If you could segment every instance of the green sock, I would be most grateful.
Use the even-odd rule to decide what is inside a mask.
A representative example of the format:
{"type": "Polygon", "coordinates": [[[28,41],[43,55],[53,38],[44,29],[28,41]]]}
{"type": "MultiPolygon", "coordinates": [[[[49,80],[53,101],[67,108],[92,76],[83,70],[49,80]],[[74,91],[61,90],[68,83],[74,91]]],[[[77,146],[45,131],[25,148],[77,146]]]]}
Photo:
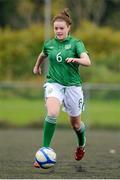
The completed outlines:
{"type": "Polygon", "coordinates": [[[85,133],[85,126],[83,122],[81,122],[81,124],[80,129],[76,129],[74,128],[75,131],[78,138],[78,145],[82,147],[83,146],[85,146],[85,140],[86,142],[85,133]]]}
{"type": "Polygon", "coordinates": [[[43,147],[49,147],[54,133],[56,125],[56,118],[54,117],[50,117],[48,116],[45,118],[43,132],[43,136],[42,143],[43,147]]]}

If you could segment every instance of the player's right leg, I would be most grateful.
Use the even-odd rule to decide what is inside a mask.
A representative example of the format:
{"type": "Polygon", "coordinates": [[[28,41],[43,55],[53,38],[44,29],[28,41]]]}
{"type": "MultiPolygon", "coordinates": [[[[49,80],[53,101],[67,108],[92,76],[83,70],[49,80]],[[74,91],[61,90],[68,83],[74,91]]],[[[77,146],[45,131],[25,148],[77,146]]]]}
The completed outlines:
{"type": "Polygon", "coordinates": [[[63,87],[57,83],[47,83],[44,85],[45,89],[45,97],[46,103],[47,115],[44,122],[43,135],[42,145],[45,147],[49,147],[55,130],[56,124],[56,120],[60,110],[60,106],[61,106],[63,100],[63,96],[61,92],[61,90],[63,87]]]}
{"type": "Polygon", "coordinates": [[[47,111],[47,115],[44,122],[43,134],[42,145],[44,147],[49,147],[54,133],[56,126],[56,120],[60,110],[60,104],[59,100],[55,97],[49,97],[48,99],[47,97],[46,103],[47,111]]]}
{"type": "MultiPolygon", "coordinates": [[[[42,142],[42,146],[45,147],[49,147],[52,140],[52,138],[54,134],[56,126],[56,120],[60,110],[60,108],[62,101],[62,96],[60,91],[59,90],[59,86],[58,88],[55,84],[55,86],[52,84],[48,83],[48,84],[45,90],[46,107],[47,111],[47,115],[44,122],[43,133],[42,142]]],[[[34,165],[34,167],[38,168],[40,167],[38,163],[35,160],[34,165]]]]}
{"type": "MultiPolygon", "coordinates": [[[[56,125],[56,119],[59,113],[60,107],[60,103],[58,99],[54,97],[49,97],[48,99],[47,97],[46,103],[47,111],[47,115],[44,122],[43,135],[42,142],[42,146],[45,147],[49,147],[53,136],[55,131],[56,125]]],[[[35,160],[34,165],[34,167],[39,168],[40,166],[35,160]]]]}

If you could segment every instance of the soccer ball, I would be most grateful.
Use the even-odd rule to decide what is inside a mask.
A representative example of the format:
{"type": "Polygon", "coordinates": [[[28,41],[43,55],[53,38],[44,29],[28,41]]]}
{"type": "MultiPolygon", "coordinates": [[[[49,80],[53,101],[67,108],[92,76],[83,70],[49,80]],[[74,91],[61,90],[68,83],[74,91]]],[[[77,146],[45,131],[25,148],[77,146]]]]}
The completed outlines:
{"type": "Polygon", "coordinates": [[[53,167],[56,162],[56,155],[55,151],[51,148],[47,147],[43,147],[41,148],[36,152],[35,159],[40,166],[41,168],[46,169],[53,167]]]}

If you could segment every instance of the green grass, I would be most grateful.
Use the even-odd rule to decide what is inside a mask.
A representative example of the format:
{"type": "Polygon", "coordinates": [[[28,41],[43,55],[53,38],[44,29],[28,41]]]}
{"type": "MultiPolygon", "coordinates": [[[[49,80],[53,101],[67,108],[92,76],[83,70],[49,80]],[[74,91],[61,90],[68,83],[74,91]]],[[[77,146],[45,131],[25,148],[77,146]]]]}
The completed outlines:
{"type": "Polygon", "coordinates": [[[38,120],[40,119],[41,120],[43,119],[45,112],[45,108],[43,106],[43,99],[42,101],[38,100],[30,100],[22,98],[12,98],[10,99],[6,99],[2,100],[0,106],[1,106],[0,111],[0,120],[5,120],[3,121],[8,122],[19,126],[21,125],[25,125],[38,120]]]}
{"type": "MultiPolygon", "coordinates": [[[[2,99],[0,102],[0,122],[2,122],[2,124],[9,124],[15,126],[24,126],[33,124],[37,123],[35,124],[41,125],[44,120],[45,114],[46,116],[46,110],[45,106],[44,101],[43,99],[37,100],[32,100],[21,98],[8,98],[6,99],[2,99]]],[[[66,124],[68,123],[67,120],[65,120],[66,122],[63,120],[67,118],[67,114],[66,116],[65,113],[60,113],[58,123],[62,125],[62,124],[66,124]],[[61,118],[61,121],[59,121],[60,120],[61,118]]]]}
{"type": "MultiPolygon", "coordinates": [[[[35,125],[35,124],[39,126],[43,123],[46,112],[46,111],[43,99],[28,99],[17,97],[12,97],[10,98],[5,98],[0,100],[0,122],[1,126],[5,124],[8,124],[13,126],[22,127],[30,125],[35,125]]],[[[82,118],[85,120],[86,124],[92,127],[103,128],[120,128],[120,119],[119,121],[120,113],[119,109],[120,105],[120,101],[116,100],[111,101],[103,100],[89,100],[87,103],[86,111],[83,113],[82,118]]],[[[61,111],[61,112],[58,119],[58,125],[69,125],[68,117],[67,114],[61,111]]]]}
{"type": "Polygon", "coordinates": [[[90,102],[89,100],[87,113],[88,123],[93,127],[97,127],[97,128],[101,127],[104,128],[106,127],[111,128],[109,127],[116,128],[120,128],[120,113],[119,109],[120,105],[120,101],[116,100],[91,100],[90,102]]]}

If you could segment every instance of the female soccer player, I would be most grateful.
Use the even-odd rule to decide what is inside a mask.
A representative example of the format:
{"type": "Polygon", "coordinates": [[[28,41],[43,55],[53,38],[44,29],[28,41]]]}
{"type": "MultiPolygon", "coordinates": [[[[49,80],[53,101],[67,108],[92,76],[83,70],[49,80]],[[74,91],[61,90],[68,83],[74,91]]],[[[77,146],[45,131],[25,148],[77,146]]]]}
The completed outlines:
{"type": "MultiPolygon", "coordinates": [[[[86,66],[86,67],[92,65],[84,45],[82,41],[74,38],[69,34],[71,26],[71,18],[69,14],[67,9],[61,12],[61,13],[54,17],[52,22],[55,36],[53,39],[49,40],[44,43],[43,49],[38,58],[33,69],[34,74],[41,74],[41,69],[40,65],[42,64],[46,57],[48,57],[49,63],[49,67],[46,82],[44,86],[45,90],[45,96],[47,112],[44,123],[43,135],[43,139],[42,146],[45,147],[49,147],[55,130],[57,118],[60,110],[61,105],[63,105],[66,112],[68,113],[72,127],[76,133],[78,140],[78,144],[77,148],[75,152],[75,160],[81,160],[84,155],[85,151],[85,140],[86,142],[85,133],[85,125],[81,119],[80,115],[83,110],[84,106],[84,101],[82,87],[82,82],[81,77],[79,73],[79,65],[86,66]]],[[[34,164],[35,167],[39,167],[36,161],[34,164]]]]}

